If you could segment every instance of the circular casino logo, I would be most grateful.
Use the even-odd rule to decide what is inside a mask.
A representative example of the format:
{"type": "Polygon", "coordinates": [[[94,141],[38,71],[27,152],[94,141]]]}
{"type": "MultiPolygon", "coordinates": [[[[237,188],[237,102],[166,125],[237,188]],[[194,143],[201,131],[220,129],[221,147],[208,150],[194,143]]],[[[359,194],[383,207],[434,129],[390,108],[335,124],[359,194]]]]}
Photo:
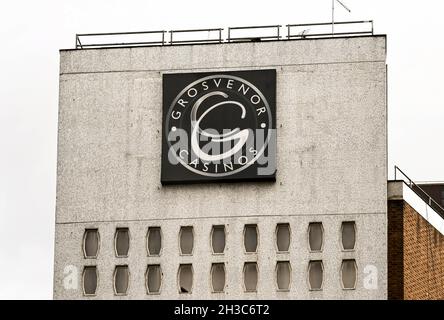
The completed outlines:
{"type": "Polygon", "coordinates": [[[251,83],[237,76],[221,74],[204,77],[186,86],[174,99],[168,110],[165,129],[169,148],[173,148],[176,160],[187,169],[199,175],[211,177],[220,177],[229,176],[241,172],[255,163],[264,153],[270,140],[272,125],[272,115],[269,104],[262,92],[251,83]],[[176,146],[178,136],[182,141],[176,146]]]}

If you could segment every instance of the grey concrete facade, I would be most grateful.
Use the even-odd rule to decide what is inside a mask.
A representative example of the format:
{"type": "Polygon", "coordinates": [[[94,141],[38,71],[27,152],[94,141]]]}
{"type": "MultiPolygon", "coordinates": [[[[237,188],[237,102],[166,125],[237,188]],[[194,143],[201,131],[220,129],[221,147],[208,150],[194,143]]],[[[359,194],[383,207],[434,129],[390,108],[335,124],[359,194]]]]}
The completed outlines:
{"type": "Polygon", "coordinates": [[[183,299],[385,299],[387,295],[387,245],[386,240],[387,194],[386,37],[366,37],[249,43],[61,51],[56,229],[54,295],[56,299],[83,299],[81,275],[84,266],[96,265],[100,274],[96,298],[183,299]],[[162,115],[162,73],[262,69],[277,69],[277,181],[273,183],[251,183],[162,186],[160,182],[162,115]],[[84,228],[99,228],[100,249],[98,259],[84,259],[82,249],[84,228]],[[164,273],[160,295],[148,295],[144,279],[147,264],[160,264],[164,273]],[[127,296],[115,296],[113,290],[113,270],[119,264],[128,264],[130,272],[130,285],[127,296]],[[358,270],[356,290],[343,290],[340,281],[342,259],[356,259],[358,270]],[[242,267],[247,261],[257,261],[259,272],[257,293],[245,293],[242,287],[242,267]],[[226,266],[226,293],[211,293],[209,272],[212,262],[224,262],[226,266]],[[116,258],[113,247],[115,227],[129,227],[131,244],[128,258],[116,258]],[[324,282],[322,291],[309,291],[307,271],[309,260],[322,260],[324,265],[324,282]],[[292,268],[291,289],[287,292],[277,292],[275,282],[276,261],[290,261],[292,268]],[[210,247],[211,225],[227,225],[227,247],[224,255],[212,255],[210,247]],[[322,222],[324,229],[324,247],[321,253],[309,253],[307,230],[310,222],[322,222]],[[356,221],[357,243],[354,252],[341,251],[340,230],[342,221],[356,221]],[[148,226],[162,227],[163,249],[160,257],[147,257],[146,236],[148,226]],[[193,263],[194,277],[192,294],[179,294],[177,282],[178,266],[183,263],[193,263]],[[259,245],[257,254],[244,254],[242,233],[245,224],[259,224],[259,245]],[[179,226],[194,226],[195,246],[192,256],[180,256],[178,246],[179,226]],[[291,228],[291,248],[288,254],[277,254],[275,246],[276,223],[289,223],[291,228]],[[367,285],[370,270],[377,270],[377,287],[367,285]],[[66,277],[74,274],[77,285],[66,287],[66,277]]]}

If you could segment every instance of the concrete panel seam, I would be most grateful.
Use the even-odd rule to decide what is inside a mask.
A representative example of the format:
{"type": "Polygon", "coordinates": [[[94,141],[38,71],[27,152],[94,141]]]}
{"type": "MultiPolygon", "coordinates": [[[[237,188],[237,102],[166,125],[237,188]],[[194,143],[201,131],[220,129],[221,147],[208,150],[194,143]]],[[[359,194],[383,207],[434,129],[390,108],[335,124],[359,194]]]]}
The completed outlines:
{"type": "MultiPolygon", "coordinates": [[[[164,221],[185,220],[203,220],[226,219],[249,218],[260,218],[291,217],[318,217],[325,216],[323,217],[346,216],[351,216],[362,215],[363,213],[334,213],[336,214],[322,214],[318,215],[308,214],[281,215],[256,215],[234,216],[220,216],[198,217],[193,217],[171,218],[166,218],[140,219],[118,220],[108,220],[86,221],[64,222],[56,222],[56,225],[85,224],[83,223],[108,223],[131,222],[141,222],[156,221],[160,220],[164,221]]],[[[364,213],[366,215],[370,215],[374,216],[381,215],[387,215],[387,212],[379,212],[375,213],[364,213]]]]}
{"type": "Polygon", "coordinates": [[[125,73],[148,72],[163,72],[167,71],[170,72],[188,70],[229,70],[233,69],[237,70],[240,68],[256,68],[260,69],[271,68],[276,68],[298,66],[307,66],[330,65],[358,64],[373,63],[387,63],[383,60],[372,60],[368,61],[362,60],[364,61],[340,62],[312,63],[290,64],[268,65],[261,65],[260,67],[256,65],[235,66],[231,67],[217,67],[197,68],[193,67],[187,68],[165,69],[150,69],[136,70],[138,69],[130,70],[104,71],[80,72],[64,72],[59,74],[60,76],[65,75],[95,74],[120,73],[125,73]]]}

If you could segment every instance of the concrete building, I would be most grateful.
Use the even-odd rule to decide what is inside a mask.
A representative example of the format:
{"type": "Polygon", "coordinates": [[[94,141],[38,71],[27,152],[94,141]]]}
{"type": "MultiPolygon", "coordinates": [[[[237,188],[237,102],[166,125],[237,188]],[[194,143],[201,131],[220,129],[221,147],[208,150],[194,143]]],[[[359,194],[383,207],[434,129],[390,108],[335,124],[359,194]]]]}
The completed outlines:
{"type": "Polygon", "coordinates": [[[365,37],[169,46],[61,51],[55,270],[55,298],[85,298],[90,293],[97,298],[198,299],[242,298],[249,299],[387,299],[387,163],[386,36],[365,37]],[[162,116],[162,75],[168,73],[218,71],[276,69],[277,182],[249,182],[162,186],[160,179],[162,116]],[[226,241],[220,253],[214,253],[212,238],[217,230],[226,241]],[[150,233],[162,245],[151,255],[147,248],[150,233]],[[82,285],[85,277],[93,282],[97,274],[97,289],[89,291],[82,285]],[[92,258],[88,258],[84,243],[94,240],[92,258]],[[278,248],[277,238],[283,238],[282,249],[278,248]],[[224,273],[225,282],[221,289],[220,278],[224,273]],[[366,289],[366,276],[370,276],[371,282],[366,289]]]}
{"type": "Polygon", "coordinates": [[[388,299],[388,288],[388,260],[387,167],[387,97],[386,36],[365,36],[276,41],[246,41],[225,43],[60,50],[60,80],[54,294],[56,299],[388,299]],[[274,180],[183,184],[161,184],[162,149],[165,109],[165,75],[172,74],[210,72],[220,75],[247,70],[251,71],[275,69],[275,84],[276,174],[274,180]]]}

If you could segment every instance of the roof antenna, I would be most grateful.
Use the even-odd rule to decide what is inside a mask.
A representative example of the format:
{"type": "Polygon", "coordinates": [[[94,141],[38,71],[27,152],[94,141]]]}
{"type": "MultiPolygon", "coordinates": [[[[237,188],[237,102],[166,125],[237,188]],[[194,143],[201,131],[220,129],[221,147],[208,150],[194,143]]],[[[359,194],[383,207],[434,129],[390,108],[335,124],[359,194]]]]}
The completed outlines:
{"type": "Polygon", "coordinates": [[[335,21],[334,17],[335,7],[335,2],[337,2],[345,9],[349,12],[351,12],[351,11],[344,3],[339,0],[332,0],[332,36],[334,36],[334,29],[335,21]]]}

